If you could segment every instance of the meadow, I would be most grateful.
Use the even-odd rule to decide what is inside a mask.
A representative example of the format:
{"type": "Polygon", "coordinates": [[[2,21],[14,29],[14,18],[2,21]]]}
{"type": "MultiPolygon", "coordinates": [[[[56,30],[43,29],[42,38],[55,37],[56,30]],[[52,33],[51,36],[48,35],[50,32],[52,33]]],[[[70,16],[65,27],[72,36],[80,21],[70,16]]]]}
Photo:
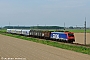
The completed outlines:
{"type": "MultiPolygon", "coordinates": [[[[84,33],[86,31],[83,29],[68,29],[66,30],[72,32],[77,33],[84,33]]],[[[90,33],[90,29],[87,29],[86,32],[89,33],[90,33]]]]}
{"type": "MultiPolygon", "coordinates": [[[[83,33],[86,31],[84,29],[64,29],[66,30],[61,29],[57,30],[59,29],[54,30],[56,29],[52,29],[48,31],[57,31],[55,30],[60,31],[69,31],[75,33],[83,33]]],[[[90,33],[90,29],[86,29],[87,34],[88,33],[90,33]]]]}

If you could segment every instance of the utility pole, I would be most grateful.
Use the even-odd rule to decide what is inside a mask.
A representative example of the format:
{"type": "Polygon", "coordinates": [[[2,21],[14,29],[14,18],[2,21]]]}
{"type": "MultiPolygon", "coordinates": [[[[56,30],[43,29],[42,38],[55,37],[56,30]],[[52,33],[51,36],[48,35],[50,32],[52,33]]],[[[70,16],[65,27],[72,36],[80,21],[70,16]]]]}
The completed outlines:
{"type": "Polygon", "coordinates": [[[8,27],[10,30],[10,21],[9,23],[9,27],[8,27]]]}
{"type": "Polygon", "coordinates": [[[37,24],[37,28],[35,29],[39,29],[39,24],[37,24]]]}
{"type": "Polygon", "coordinates": [[[77,29],[77,24],[76,27],[77,29]]]}
{"type": "Polygon", "coordinates": [[[10,23],[9,21],[9,25],[10,27],[10,23]]]}
{"type": "Polygon", "coordinates": [[[65,29],[65,21],[64,23],[64,31],[65,29]]]}
{"type": "Polygon", "coordinates": [[[85,19],[85,38],[84,43],[86,46],[86,16],[85,19]]]}
{"type": "Polygon", "coordinates": [[[46,23],[45,25],[45,31],[46,29],[46,23]]]}

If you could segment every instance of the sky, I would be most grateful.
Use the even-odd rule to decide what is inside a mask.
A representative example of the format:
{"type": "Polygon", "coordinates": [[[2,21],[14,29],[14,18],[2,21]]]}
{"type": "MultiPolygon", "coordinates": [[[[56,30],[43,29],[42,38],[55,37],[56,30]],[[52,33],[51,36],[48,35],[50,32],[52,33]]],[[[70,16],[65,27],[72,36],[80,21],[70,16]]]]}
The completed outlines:
{"type": "Polygon", "coordinates": [[[7,25],[14,26],[38,26],[36,25],[42,26],[40,25],[45,26],[49,26],[47,25],[52,26],[52,25],[55,26],[64,26],[64,22],[66,27],[73,26],[78,26],[83,27],[84,25],[85,18],[86,16],[87,26],[88,27],[90,27],[90,0],[0,0],[0,26],[9,26],[7,25]]]}

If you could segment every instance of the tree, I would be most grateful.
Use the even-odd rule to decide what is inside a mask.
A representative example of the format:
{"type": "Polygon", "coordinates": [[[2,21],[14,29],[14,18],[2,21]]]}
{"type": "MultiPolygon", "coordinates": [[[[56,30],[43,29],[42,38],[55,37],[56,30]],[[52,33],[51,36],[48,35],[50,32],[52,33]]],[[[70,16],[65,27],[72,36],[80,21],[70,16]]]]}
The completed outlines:
{"type": "Polygon", "coordinates": [[[69,29],[73,29],[73,26],[70,26],[69,29]]]}

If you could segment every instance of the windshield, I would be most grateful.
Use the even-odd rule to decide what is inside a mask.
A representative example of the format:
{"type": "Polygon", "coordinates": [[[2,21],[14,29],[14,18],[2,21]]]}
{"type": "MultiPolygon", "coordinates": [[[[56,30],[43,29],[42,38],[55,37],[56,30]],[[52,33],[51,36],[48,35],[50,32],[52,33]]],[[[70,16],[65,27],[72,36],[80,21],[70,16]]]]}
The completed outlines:
{"type": "Polygon", "coordinates": [[[69,33],[68,36],[70,37],[74,37],[74,35],[69,33]]]}

